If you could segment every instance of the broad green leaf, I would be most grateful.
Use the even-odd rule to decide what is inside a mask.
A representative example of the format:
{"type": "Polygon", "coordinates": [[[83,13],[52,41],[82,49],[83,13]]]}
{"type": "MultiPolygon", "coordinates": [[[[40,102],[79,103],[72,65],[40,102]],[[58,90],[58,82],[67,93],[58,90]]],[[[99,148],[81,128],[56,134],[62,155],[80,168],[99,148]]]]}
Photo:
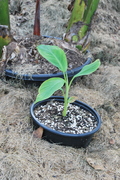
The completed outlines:
{"type": "Polygon", "coordinates": [[[62,49],[57,46],[47,45],[38,45],[37,48],[38,52],[47,60],[52,64],[57,67],[58,67],[60,71],[65,72],[67,71],[68,63],[67,64],[67,59],[65,53],[62,49]]]}
{"type": "Polygon", "coordinates": [[[80,72],[73,77],[76,77],[86,75],[88,75],[92,73],[98,69],[100,65],[100,60],[98,59],[92,63],[88,65],[84,66],[80,72]]]}
{"type": "Polygon", "coordinates": [[[38,91],[39,95],[38,93],[35,103],[39,101],[41,101],[50,97],[54,92],[58,90],[64,85],[65,81],[64,79],[57,77],[55,78],[51,78],[43,82],[40,87],[38,91]]]}

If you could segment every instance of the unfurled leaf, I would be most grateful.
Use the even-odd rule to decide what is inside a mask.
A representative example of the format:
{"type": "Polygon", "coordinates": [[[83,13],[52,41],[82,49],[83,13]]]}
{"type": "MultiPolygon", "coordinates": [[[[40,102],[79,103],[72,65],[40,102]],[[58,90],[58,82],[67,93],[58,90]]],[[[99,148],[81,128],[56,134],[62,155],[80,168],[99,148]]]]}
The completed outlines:
{"type": "Polygon", "coordinates": [[[100,65],[100,60],[98,59],[92,63],[88,65],[84,66],[80,72],[73,77],[77,77],[85,75],[88,75],[92,73],[98,69],[100,65]]]}
{"type": "Polygon", "coordinates": [[[57,46],[45,45],[38,45],[37,48],[38,52],[46,59],[52,64],[57,67],[58,67],[60,71],[65,72],[67,71],[68,63],[67,64],[67,59],[65,53],[62,49],[57,46]]]}
{"type": "Polygon", "coordinates": [[[35,103],[39,101],[41,101],[50,97],[54,92],[58,90],[64,85],[65,81],[64,79],[57,77],[55,78],[51,78],[43,82],[40,87],[38,91],[39,95],[38,93],[35,103]]]}

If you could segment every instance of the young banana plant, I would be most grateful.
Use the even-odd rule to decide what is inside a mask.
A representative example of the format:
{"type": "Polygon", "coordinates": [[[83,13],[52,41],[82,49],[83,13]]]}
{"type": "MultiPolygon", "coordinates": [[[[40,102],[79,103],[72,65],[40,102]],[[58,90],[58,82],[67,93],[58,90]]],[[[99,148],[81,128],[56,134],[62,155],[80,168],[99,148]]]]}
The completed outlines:
{"type": "Polygon", "coordinates": [[[72,0],[72,2],[70,6],[69,5],[69,10],[72,11],[71,14],[71,16],[68,22],[67,29],[66,33],[64,37],[64,40],[73,44],[80,50],[84,50],[83,51],[87,49],[89,45],[89,38],[91,23],[93,16],[98,6],[100,0],[72,0]]]}
{"type": "Polygon", "coordinates": [[[100,60],[98,59],[92,63],[83,67],[81,71],[74,75],[70,81],[69,81],[67,73],[68,65],[68,63],[66,55],[64,51],[60,48],[58,46],[44,45],[40,44],[42,45],[37,46],[37,49],[40,54],[53,65],[57,67],[63,74],[63,78],[57,77],[50,78],[43,82],[39,88],[35,103],[46,99],[50,97],[55,91],[60,90],[62,91],[64,99],[64,109],[62,113],[63,116],[66,116],[67,112],[68,105],[76,100],[76,97],[74,96],[69,97],[69,93],[73,80],[77,77],[85,75],[88,75],[92,73],[98,69],[100,65],[100,60]],[[62,87],[65,86],[65,88],[62,87]]]}

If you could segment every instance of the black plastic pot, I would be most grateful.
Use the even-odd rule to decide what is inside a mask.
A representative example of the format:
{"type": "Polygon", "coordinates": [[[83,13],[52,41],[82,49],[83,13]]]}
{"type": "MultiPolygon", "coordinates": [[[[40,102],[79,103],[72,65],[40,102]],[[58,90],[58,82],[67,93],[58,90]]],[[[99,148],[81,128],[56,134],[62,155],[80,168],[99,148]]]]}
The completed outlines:
{"type": "MultiPolygon", "coordinates": [[[[30,75],[26,74],[20,75],[17,73],[11,70],[7,70],[6,68],[5,72],[5,76],[6,76],[10,78],[18,79],[26,81],[37,82],[42,82],[50,78],[55,77],[63,77],[63,73],[61,72],[59,72],[55,74],[36,74],[30,75]]],[[[71,78],[76,74],[86,65],[91,63],[92,59],[90,58],[91,57],[87,58],[86,62],[81,66],[71,70],[67,71],[68,77],[71,78]]]]}
{"type": "MultiPolygon", "coordinates": [[[[11,70],[6,69],[5,72],[5,76],[9,78],[17,79],[22,80],[29,82],[42,82],[50,78],[55,77],[59,77],[63,78],[63,74],[64,73],[60,72],[53,74],[32,74],[34,75],[24,74],[22,75],[15,72],[11,70]]],[[[78,67],[71,70],[67,71],[68,77],[71,78],[76,74],[86,65],[91,63],[92,61],[92,57],[90,53],[91,52],[87,50],[86,53],[89,54],[85,56],[87,56],[86,61],[84,64],[78,67]]],[[[44,35],[41,37],[48,38],[58,39],[62,40],[62,38],[56,37],[45,35],[44,35]]]]}
{"type": "Polygon", "coordinates": [[[37,127],[42,127],[44,129],[43,134],[43,139],[44,139],[52,143],[56,143],[60,145],[70,146],[78,148],[82,147],[84,148],[88,146],[91,140],[93,135],[100,129],[101,125],[101,119],[98,113],[92,108],[86,104],[80,101],[76,101],[72,104],[76,104],[74,105],[79,106],[84,109],[90,112],[95,118],[97,122],[97,127],[92,131],[87,133],[81,134],[70,134],[57,131],[52,129],[48,127],[43,124],[41,124],[39,120],[35,117],[34,113],[34,109],[39,106],[45,104],[51,100],[52,99],[54,99],[60,102],[63,102],[63,97],[59,96],[51,96],[49,99],[39,102],[35,104],[33,103],[30,108],[30,113],[33,120],[33,124],[37,127]]]}

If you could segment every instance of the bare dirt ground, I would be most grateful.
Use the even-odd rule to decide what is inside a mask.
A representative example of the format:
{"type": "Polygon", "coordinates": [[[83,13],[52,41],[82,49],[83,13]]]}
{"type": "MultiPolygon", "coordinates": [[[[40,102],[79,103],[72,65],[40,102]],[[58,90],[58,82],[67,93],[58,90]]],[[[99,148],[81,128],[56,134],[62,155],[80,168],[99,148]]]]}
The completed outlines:
{"type": "MultiPolygon", "coordinates": [[[[101,0],[97,11],[94,20],[91,39],[91,44],[90,48],[95,58],[100,58],[102,64],[98,71],[91,75],[77,79],[71,89],[70,94],[77,95],[80,100],[90,105],[98,111],[102,119],[102,126],[99,132],[95,134],[89,146],[85,149],[78,149],[51,144],[38,138],[34,138],[32,126],[30,122],[29,107],[34,100],[37,93],[37,87],[30,85],[26,87],[22,84],[11,80],[7,82],[0,80],[0,161],[0,179],[3,180],[56,180],[120,180],[120,4],[119,0],[101,0]]],[[[65,29],[63,26],[67,21],[69,17],[69,12],[65,11],[70,1],[60,0],[41,0],[41,22],[42,34],[51,35],[61,37],[65,29]]],[[[30,1],[24,0],[19,1],[11,0],[11,30],[15,38],[19,36],[25,37],[28,35],[32,34],[34,20],[35,0],[30,1]],[[14,4],[16,2],[18,6],[14,4]]]]}

